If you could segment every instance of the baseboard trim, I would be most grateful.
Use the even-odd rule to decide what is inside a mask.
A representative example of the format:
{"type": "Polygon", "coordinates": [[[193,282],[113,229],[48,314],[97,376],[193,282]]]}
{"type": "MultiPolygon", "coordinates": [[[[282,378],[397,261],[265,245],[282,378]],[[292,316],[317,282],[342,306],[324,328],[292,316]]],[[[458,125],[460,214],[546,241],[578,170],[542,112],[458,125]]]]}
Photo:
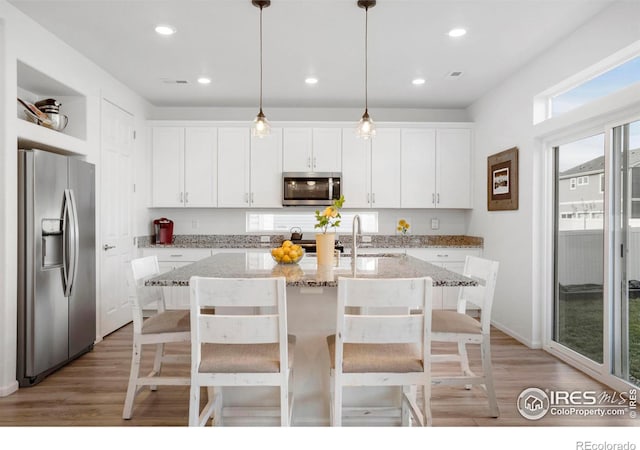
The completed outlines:
{"type": "Polygon", "coordinates": [[[18,382],[19,381],[15,380],[13,382],[6,386],[4,386],[0,387],[0,397],[5,397],[10,395],[18,390],[19,386],[18,382]]]}
{"type": "Polygon", "coordinates": [[[512,337],[529,348],[534,349],[542,349],[542,342],[535,340],[531,340],[525,337],[514,331],[508,327],[498,322],[492,321],[491,325],[508,335],[512,337]]]}

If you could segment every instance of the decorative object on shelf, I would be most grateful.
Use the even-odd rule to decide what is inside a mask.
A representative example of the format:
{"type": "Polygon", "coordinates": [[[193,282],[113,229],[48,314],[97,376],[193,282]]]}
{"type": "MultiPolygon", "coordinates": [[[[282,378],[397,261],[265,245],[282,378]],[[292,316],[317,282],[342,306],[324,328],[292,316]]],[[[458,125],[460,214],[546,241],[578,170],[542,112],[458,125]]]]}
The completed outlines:
{"type": "Polygon", "coordinates": [[[514,147],[493,155],[490,155],[487,160],[487,206],[489,211],[512,210],[518,210],[518,148],[514,147]]]}
{"type": "Polygon", "coordinates": [[[341,220],[341,216],[339,209],[343,206],[345,199],[342,194],[339,199],[336,200],[321,213],[318,209],[315,212],[315,217],[317,222],[314,227],[322,230],[322,233],[316,233],[316,250],[318,265],[334,265],[335,236],[335,231],[331,232],[327,232],[330,227],[334,229],[340,226],[341,220]]]}
{"type": "Polygon", "coordinates": [[[263,79],[263,54],[262,50],[263,46],[262,31],[262,18],[263,8],[269,7],[272,1],[268,0],[252,0],[252,4],[260,9],[260,87],[259,108],[259,112],[254,121],[252,129],[252,135],[261,138],[269,135],[271,131],[271,126],[263,112],[262,107],[262,101],[263,93],[262,95],[263,79]]]}
{"type": "Polygon", "coordinates": [[[282,247],[275,248],[271,250],[271,255],[275,262],[279,264],[296,264],[304,257],[305,251],[300,245],[294,244],[289,240],[285,240],[281,246],[282,247]]]}
{"type": "Polygon", "coordinates": [[[19,98],[17,99],[25,109],[25,116],[28,120],[45,127],[58,131],[62,131],[68,124],[68,116],[59,113],[60,102],[54,99],[47,99],[39,101],[34,104],[29,103],[19,98]]]}
{"type": "Polygon", "coordinates": [[[357,5],[361,8],[365,9],[365,110],[363,115],[357,126],[356,131],[358,136],[364,139],[372,138],[376,133],[375,126],[368,112],[368,10],[376,5],[376,0],[358,0],[357,5]]]}
{"type": "Polygon", "coordinates": [[[16,99],[24,108],[25,113],[25,117],[29,120],[37,124],[41,124],[52,125],[51,121],[46,114],[41,111],[34,105],[19,98],[16,99]]]}

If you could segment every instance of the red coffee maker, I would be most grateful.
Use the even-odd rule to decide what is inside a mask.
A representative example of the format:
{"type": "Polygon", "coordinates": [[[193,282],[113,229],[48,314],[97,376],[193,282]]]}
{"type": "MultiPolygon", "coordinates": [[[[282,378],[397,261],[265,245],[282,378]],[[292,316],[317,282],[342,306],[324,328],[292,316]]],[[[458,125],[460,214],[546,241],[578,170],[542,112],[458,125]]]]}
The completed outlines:
{"type": "Polygon", "coordinates": [[[166,218],[160,218],[153,221],[155,232],[155,244],[172,244],[173,236],[173,221],[166,218]]]}

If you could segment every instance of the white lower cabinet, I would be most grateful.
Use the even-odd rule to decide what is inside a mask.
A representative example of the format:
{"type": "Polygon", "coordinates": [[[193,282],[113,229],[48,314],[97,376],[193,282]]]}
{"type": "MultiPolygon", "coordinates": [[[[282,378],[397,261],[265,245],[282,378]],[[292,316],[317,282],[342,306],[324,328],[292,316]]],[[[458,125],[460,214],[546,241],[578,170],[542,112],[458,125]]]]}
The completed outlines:
{"type": "MultiPolygon", "coordinates": [[[[478,248],[459,248],[436,247],[432,248],[407,248],[407,254],[423,260],[440,267],[442,267],[454,272],[462,274],[464,269],[465,259],[467,255],[478,256],[482,256],[482,249],[478,248]]],[[[433,292],[433,309],[456,309],[459,290],[457,287],[434,287],[433,292]]]]}
{"type": "MultiPolygon", "coordinates": [[[[141,252],[143,257],[147,256],[156,255],[161,273],[164,273],[177,268],[182,267],[212,255],[211,249],[172,248],[143,248],[141,252]]],[[[176,286],[164,288],[165,303],[168,309],[189,309],[190,305],[190,295],[188,287],[176,286]]]]}

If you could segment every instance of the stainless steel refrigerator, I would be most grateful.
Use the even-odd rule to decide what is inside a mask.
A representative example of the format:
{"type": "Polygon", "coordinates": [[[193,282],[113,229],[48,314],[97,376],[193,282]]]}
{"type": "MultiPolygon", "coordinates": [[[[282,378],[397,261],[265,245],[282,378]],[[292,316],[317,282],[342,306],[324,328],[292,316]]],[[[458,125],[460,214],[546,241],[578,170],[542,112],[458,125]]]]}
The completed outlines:
{"type": "Polygon", "coordinates": [[[18,227],[19,246],[18,251],[18,330],[17,375],[21,387],[35,384],[70,361],[91,350],[96,337],[95,210],[95,165],[74,158],[39,150],[19,150],[18,227]]]}

